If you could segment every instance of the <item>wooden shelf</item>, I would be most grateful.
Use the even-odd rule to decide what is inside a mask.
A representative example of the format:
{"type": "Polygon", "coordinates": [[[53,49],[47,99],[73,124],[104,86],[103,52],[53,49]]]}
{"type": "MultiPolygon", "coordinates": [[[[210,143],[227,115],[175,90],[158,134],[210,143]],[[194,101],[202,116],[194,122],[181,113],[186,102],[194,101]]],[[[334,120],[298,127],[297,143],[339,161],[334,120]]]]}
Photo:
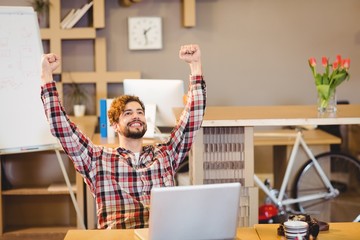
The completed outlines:
{"type": "Polygon", "coordinates": [[[23,226],[25,227],[8,228],[6,232],[2,235],[1,239],[63,239],[68,231],[77,228],[75,228],[71,226],[61,226],[39,227],[29,227],[23,226]]]}
{"type": "MultiPolygon", "coordinates": [[[[15,239],[28,235],[24,232],[40,232],[44,231],[45,235],[54,229],[58,232],[59,229],[66,229],[60,231],[65,232],[70,228],[78,228],[83,225],[80,221],[84,212],[84,197],[83,180],[79,173],[71,173],[69,177],[72,185],[72,191],[75,195],[81,218],[77,218],[78,216],[73,203],[70,198],[71,196],[66,184],[62,182],[57,167],[49,169],[38,168],[38,165],[45,162],[58,160],[55,153],[44,152],[11,154],[9,155],[2,155],[1,161],[5,161],[0,166],[4,169],[6,161],[21,172],[17,179],[8,179],[6,174],[2,175],[0,185],[4,181],[6,186],[13,186],[11,189],[0,189],[0,210],[0,239],[6,235],[6,239],[15,239]],[[36,175],[43,181],[36,180],[32,181],[22,174],[29,170],[29,177],[36,175]],[[26,183],[35,187],[20,187],[26,183]],[[50,174],[43,171],[54,171],[54,177],[50,174]],[[32,165],[23,165],[31,161],[32,165]],[[9,180],[9,185],[5,182],[9,180]]],[[[25,239],[40,239],[32,235],[25,239]]],[[[74,172],[73,166],[67,166],[74,172]]],[[[65,161],[65,166],[72,163],[65,161]]],[[[45,237],[43,239],[50,239],[45,237]]]]}
{"type": "MultiPolygon", "coordinates": [[[[61,37],[61,39],[95,39],[96,37],[96,30],[93,28],[88,27],[86,28],[80,28],[64,29],[60,29],[59,28],[58,33],[61,37]]],[[[54,33],[51,29],[47,28],[42,28],[44,29],[40,29],[40,32],[43,40],[50,40],[54,37],[54,33]]]]}
{"type": "MultiPolygon", "coordinates": [[[[254,135],[254,146],[274,146],[293,145],[295,141],[296,134],[295,130],[288,129],[268,130],[256,130],[255,128],[254,135]]],[[[305,140],[307,144],[315,145],[334,144],[341,144],[341,138],[335,136],[325,132],[319,129],[314,129],[312,130],[306,130],[302,131],[305,140]]]]}
{"type": "MultiPolygon", "coordinates": [[[[128,71],[108,72],[107,67],[107,54],[106,39],[104,38],[97,37],[97,29],[105,28],[105,0],[93,0],[94,5],[92,7],[92,20],[93,22],[91,27],[74,27],[70,29],[62,29],[60,25],[61,19],[61,0],[50,0],[51,4],[49,11],[49,27],[40,29],[41,39],[49,41],[50,47],[49,51],[61,55],[62,53],[62,40],[94,40],[94,55],[95,67],[94,72],[78,72],[74,71],[64,72],[60,66],[55,72],[55,74],[61,74],[61,81],[56,85],[62,100],[66,97],[63,93],[63,84],[72,82],[79,83],[95,84],[95,98],[96,115],[100,117],[100,111],[99,102],[101,98],[108,98],[107,87],[107,83],[120,83],[127,78],[140,78],[140,72],[136,71],[126,72],[128,71]]],[[[90,10],[85,16],[91,12],[90,10]]]]}
{"type": "MultiPolygon", "coordinates": [[[[68,188],[66,186],[56,189],[55,187],[53,191],[49,188],[21,188],[8,190],[4,190],[2,191],[2,195],[6,196],[21,195],[69,195],[69,190],[65,189],[68,188]]],[[[76,192],[76,188],[73,184],[72,189],[75,194],[76,192]]]]}

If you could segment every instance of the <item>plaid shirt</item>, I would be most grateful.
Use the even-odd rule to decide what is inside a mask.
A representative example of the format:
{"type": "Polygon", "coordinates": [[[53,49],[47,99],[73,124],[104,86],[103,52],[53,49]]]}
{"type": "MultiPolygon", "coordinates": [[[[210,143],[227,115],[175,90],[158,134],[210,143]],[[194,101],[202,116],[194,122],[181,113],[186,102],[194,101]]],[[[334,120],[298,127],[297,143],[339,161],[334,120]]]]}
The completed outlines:
{"type": "Polygon", "coordinates": [[[72,160],[76,170],[83,176],[85,181],[96,200],[98,221],[98,228],[104,229],[109,228],[113,229],[120,228],[139,228],[148,227],[150,196],[150,192],[153,187],[174,186],[174,178],[175,172],[188,153],[193,143],[196,131],[200,128],[203,118],[206,99],[206,86],[201,76],[190,76],[190,82],[187,103],[179,121],[171,133],[169,140],[165,143],[154,146],[144,146],[140,155],[140,159],[137,163],[133,152],[119,147],[115,149],[93,144],[90,138],[84,135],[69,119],[61,105],[55,83],[49,83],[43,86],[41,94],[45,112],[49,122],[52,134],[58,138],[64,150],[72,160]]]}

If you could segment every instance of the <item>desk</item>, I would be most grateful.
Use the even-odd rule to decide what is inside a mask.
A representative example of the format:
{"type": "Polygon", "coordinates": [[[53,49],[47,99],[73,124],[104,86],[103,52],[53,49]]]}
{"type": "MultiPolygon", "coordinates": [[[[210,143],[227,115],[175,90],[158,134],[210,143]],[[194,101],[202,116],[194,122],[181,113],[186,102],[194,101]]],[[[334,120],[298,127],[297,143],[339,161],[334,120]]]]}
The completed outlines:
{"type": "MultiPolygon", "coordinates": [[[[280,146],[293,145],[295,140],[295,136],[296,132],[291,129],[260,130],[254,129],[254,146],[280,146]],[[288,135],[294,135],[292,136],[286,136],[288,135]]],[[[341,143],[341,139],[322,130],[318,129],[313,129],[311,130],[304,130],[302,131],[304,139],[308,145],[320,145],[339,144],[341,143]]]]}
{"type": "MultiPolygon", "coordinates": [[[[136,237],[133,229],[126,229],[122,230],[69,230],[66,235],[64,239],[65,240],[118,240],[122,239],[131,240],[138,240],[138,237],[136,237]]],[[[237,233],[237,240],[259,240],[256,230],[252,227],[248,227],[246,228],[238,228],[237,233]]]]}
{"type": "MultiPolygon", "coordinates": [[[[192,184],[199,184],[232,181],[237,181],[242,183],[245,188],[244,190],[243,201],[247,205],[241,206],[241,216],[240,226],[251,226],[258,222],[258,191],[254,184],[253,176],[254,174],[254,127],[269,126],[323,125],[360,124],[360,105],[338,105],[338,110],[335,116],[318,116],[317,107],[314,105],[297,105],[295,106],[240,106],[234,107],[228,106],[222,107],[208,106],[206,110],[202,127],[197,134],[196,140],[193,146],[190,162],[190,175],[192,184]],[[232,164],[222,164],[223,169],[216,168],[216,171],[221,172],[222,176],[219,174],[211,178],[215,174],[208,174],[207,171],[213,171],[215,167],[219,167],[217,161],[218,158],[212,158],[214,154],[223,161],[224,160],[232,164]],[[205,165],[208,169],[203,169],[205,165]],[[223,154],[227,152],[231,152],[228,154],[223,154]]],[[[180,116],[180,109],[174,110],[176,116],[180,116]]]]}
{"type": "MultiPolygon", "coordinates": [[[[338,240],[342,239],[347,240],[358,240],[360,235],[360,223],[350,222],[348,223],[330,223],[329,231],[320,231],[319,236],[318,234],[317,240],[338,240]]],[[[279,239],[283,240],[286,238],[277,235],[277,229],[279,225],[277,224],[256,224],[254,226],[258,235],[260,240],[272,240],[279,239]]]]}
{"type": "MultiPolygon", "coordinates": [[[[263,177],[256,172],[260,179],[264,180],[266,178],[270,177],[272,186],[279,190],[284,176],[287,164],[295,139],[296,132],[292,129],[274,129],[260,130],[255,127],[254,132],[255,161],[256,159],[255,165],[259,167],[259,164],[265,168],[268,164],[267,174],[263,177]],[[272,146],[272,151],[266,151],[268,146],[272,146]],[[271,154],[272,153],[273,162],[269,162],[271,154]],[[256,151],[262,148],[263,151],[256,151]],[[272,165],[273,165],[272,169],[268,168],[272,165]],[[268,176],[270,172],[271,176],[268,176]]],[[[341,144],[341,138],[338,137],[319,129],[302,130],[303,137],[306,142],[315,156],[318,154],[330,151],[330,144],[341,144]]],[[[296,157],[296,161],[294,165],[294,169],[298,170],[309,158],[301,148],[296,157]]],[[[291,176],[288,183],[292,184],[294,176],[291,176]]]]}
{"type": "MultiPolygon", "coordinates": [[[[121,239],[134,240],[139,239],[134,235],[134,230],[130,229],[125,229],[123,230],[69,230],[65,236],[64,240],[117,240],[121,239]]],[[[255,224],[254,227],[238,228],[237,233],[237,240],[284,240],[285,238],[277,235],[277,229],[280,224],[255,224]]],[[[359,239],[360,231],[360,223],[348,222],[350,223],[330,223],[329,231],[321,231],[316,239],[321,240],[338,240],[342,239],[351,240],[355,240],[359,239]]]]}

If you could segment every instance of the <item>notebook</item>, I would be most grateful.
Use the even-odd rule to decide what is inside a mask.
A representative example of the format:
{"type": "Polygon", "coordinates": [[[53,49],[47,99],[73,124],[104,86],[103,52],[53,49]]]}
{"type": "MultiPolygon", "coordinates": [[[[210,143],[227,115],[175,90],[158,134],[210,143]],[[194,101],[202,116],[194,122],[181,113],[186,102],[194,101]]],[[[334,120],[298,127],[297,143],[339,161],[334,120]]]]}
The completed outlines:
{"type": "Polygon", "coordinates": [[[149,228],[139,229],[135,229],[136,236],[143,240],[155,240],[170,239],[174,240],[199,239],[235,239],[238,222],[238,217],[240,194],[240,183],[224,183],[222,184],[214,184],[153,188],[151,194],[149,228]]]}

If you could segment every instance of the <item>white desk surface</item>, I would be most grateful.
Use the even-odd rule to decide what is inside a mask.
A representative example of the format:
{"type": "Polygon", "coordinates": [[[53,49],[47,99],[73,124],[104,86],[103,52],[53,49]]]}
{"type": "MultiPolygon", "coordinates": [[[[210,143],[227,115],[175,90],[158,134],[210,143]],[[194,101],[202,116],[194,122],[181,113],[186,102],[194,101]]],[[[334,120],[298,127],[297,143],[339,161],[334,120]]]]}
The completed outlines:
{"type": "MultiPolygon", "coordinates": [[[[352,105],[337,105],[337,112],[333,115],[325,114],[319,117],[316,105],[294,105],[272,106],[207,106],[202,127],[229,126],[286,126],[309,125],[325,125],[348,124],[360,124],[360,104],[356,105],[350,104],[352,105]]],[[[180,114],[182,109],[175,108],[174,111],[176,116],[180,116],[180,114]]]]}

